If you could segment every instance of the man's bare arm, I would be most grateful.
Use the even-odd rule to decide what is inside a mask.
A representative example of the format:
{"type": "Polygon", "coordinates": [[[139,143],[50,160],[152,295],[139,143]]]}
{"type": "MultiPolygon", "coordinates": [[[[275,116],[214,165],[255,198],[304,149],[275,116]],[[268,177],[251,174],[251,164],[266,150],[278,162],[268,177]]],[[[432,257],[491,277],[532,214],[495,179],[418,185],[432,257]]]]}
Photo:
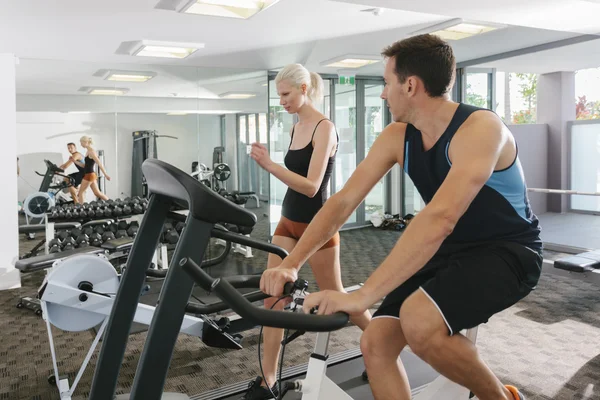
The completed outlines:
{"type": "Polygon", "coordinates": [[[402,163],[403,154],[405,125],[394,123],[385,128],[374,143],[366,158],[361,162],[342,190],[331,197],[316,215],[289,256],[282,262],[282,267],[291,267],[299,270],[309,257],[313,254],[337,232],[352,213],[365,198],[379,180],[392,168],[395,163],[402,163]]]}
{"type": "Polygon", "coordinates": [[[432,258],[443,242],[451,233],[457,223],[493,172],[507,137],[503,131],[504,127],[500,120],[493,114],[485,112],[477,112],[453,138],[453,155],[452,166],[445,180],[429,204],[414,218],[389,255],[370,277],[359,291],[362,305],[366,308],[377,302],[412,276],[432,258]]]}

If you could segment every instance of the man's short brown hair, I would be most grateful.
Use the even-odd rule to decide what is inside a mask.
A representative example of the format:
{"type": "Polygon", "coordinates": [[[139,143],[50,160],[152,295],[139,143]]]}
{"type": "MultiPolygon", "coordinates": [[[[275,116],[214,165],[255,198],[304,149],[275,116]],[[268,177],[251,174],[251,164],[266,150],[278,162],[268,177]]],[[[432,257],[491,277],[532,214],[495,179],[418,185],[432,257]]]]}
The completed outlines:
{"type": "Polygon", "coordinates": [[[423,81],[426,92],[432,97],[440,97],[446,94],[451,88],[454,76],[456,65],[455,58],[451,46],[437,35],[425,34],[412,37],[398,41],[383,50],[382,55],[387,58],[394,58],[395,62],[395,72],[400,82],[404,83],[409,76],[417,76],[423,81]]]}

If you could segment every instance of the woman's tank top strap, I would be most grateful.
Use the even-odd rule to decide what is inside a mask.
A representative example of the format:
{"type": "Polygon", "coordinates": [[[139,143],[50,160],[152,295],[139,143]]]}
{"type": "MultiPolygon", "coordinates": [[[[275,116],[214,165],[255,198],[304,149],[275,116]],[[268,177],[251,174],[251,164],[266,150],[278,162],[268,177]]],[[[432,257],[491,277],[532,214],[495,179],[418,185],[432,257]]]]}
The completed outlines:
{"type": "Polygon", "coordinates": [[[328,118],[324,118],[319,121],[318,122],[315,127],[311,138],[311,144],[314,139],[314,136],[318,127],[322,121],[328,120],[328,118]]]}

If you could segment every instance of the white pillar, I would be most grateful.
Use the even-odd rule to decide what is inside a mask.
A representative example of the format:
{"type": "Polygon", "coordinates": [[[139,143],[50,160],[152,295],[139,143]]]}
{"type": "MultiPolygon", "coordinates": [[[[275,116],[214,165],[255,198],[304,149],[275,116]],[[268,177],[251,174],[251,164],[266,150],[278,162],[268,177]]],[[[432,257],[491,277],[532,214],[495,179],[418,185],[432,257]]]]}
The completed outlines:
{"type": "MultiPolygon", "coordinates": [[[[575,120],[576,116],[575,97],[575,81],[574,72],[556,72],[540,75],[537,85],[537,123],[548,124],[548,187],[552,189],[568,189],[567,184],[567,122],[575,120]]],[[[567,202],[566,196],[548,196],[548,211],[555,212],[567,212],[567,202]]]]}
{"type": "Polygon", "coordinates": [[[18,219],[17,206],[18,202],[17,185],[17,172],[16,159],[17,155],[16,132],[16,104],[15,73],[16,57],[11,54],[0,54],[0,129],[2,140],[0,148],[0,162],[4,182],[0,202],[0,218],[2,225],[0,232],[0,290],[3,290],[20,287],[20,272],[14,268],[14,264],[18,257],[19,252],[18,245],[18,219]]]}

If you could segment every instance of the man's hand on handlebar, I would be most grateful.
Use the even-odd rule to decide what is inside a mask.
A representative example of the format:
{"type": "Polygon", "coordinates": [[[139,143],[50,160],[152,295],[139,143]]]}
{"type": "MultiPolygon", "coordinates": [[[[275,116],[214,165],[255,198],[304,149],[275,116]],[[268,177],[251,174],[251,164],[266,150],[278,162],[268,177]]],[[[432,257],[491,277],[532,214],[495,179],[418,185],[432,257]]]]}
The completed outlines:
{"type": "Polygon", "coordinates": [[[274,297],[278,297],[282,295],[284,286],[287,282],[295,282],[298,278],[298,274],[297,269],[277,267],[268,269],[262,274],[260,285],[260,290],[269,295],[274,297]]]}
{"type": "Polygon", "coordinates": [[[304,299],[303,306],[303,311],[306,313],[310,313],[313,309],[317,308],[316,314],[321,315],[329,315],[338,312],[344,312],[350,315],[355,315],[360,314],[366,311],[369,305],[365,305],[360,290],[351,293],[347,293],[330,290],[326,290],[310,294],[304,299]]]}

